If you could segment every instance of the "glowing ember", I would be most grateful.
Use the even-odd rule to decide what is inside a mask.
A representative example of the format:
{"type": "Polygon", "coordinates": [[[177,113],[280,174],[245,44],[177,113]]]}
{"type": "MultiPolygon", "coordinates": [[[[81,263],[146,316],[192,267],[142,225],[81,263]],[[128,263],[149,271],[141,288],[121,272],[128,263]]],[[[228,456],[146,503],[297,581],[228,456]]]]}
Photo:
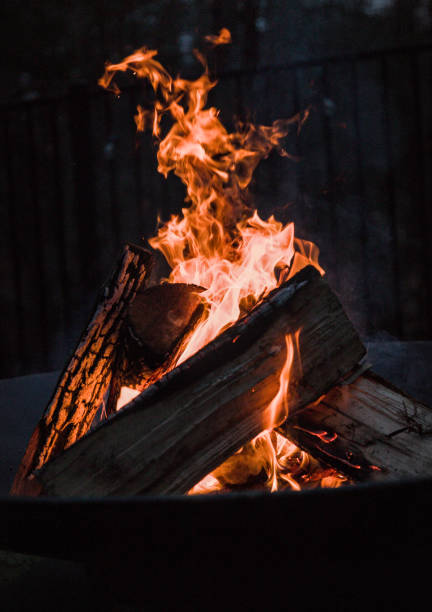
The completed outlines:
{"type": "MultiPolygon", "coordinates": [[[[161,251],[172,269],[168,281],[193,284],[206,288],[201,295],[207,304],[207,314],[196,328],[177,363],[184,361],[212,340],[270,292],[310,262],[324,273],[318,264],[318,248],[311,243],[294,237],[294,223],[283,225],[272,216],[265,220],[247,206],[247,189],[257,164],[275,148],[283,156],[288,156],[281,143],[293,126],[299,130],[307,117],[307,112],[298,114],[290,119],[278,120],[269,126],[238,123],[234,132],[229,132],[221,123],[217,108],[206,106],[209,92],[217,83],[210,78],[205,59],[197,50],[194,54],[204,67],[204,73],[194,81],[181,78],[173,78],[155,58],[157,52],[143,47],[119,63],[107,65],[99,83],[119,95],[120,91],[114,81],[115,73],[128,71],[148,81],[154,90],[156,99],[151,110],[138,106],[135,121],[139,132],[150,128],[159,145],[157,156],[159,171],[166,177],[172,170],[186,186],[188,207],[159,228],[157,236],[149,241],[152,247],[161,251]],[[164,135],[161,121],[165,116],[171,120],[171,126],[164,135]]],[[[279,392],[269,407],[269,428],[226,463],[222,475],[221,468],[194,487],[193,492],[218,488],[224,483],[234,484],[239,475],[227,476],[230,471],[237,473],[247,464],[246,472],[259,474],[264,468],[270,489],[275,491],[281,478],[294,488],[299,488],[299,483],[289,474],[303,472],[306,454],[271,430],[286,417],[289,377],[298,336],[287,339],[287,360],[281,375],[279,392]]],[[[223,28],[217,36],[209,36],[206,40],[212,46],[230,42],[230,32],[223,28]]],[[[118,409],[133,395],[123,390],[118,409]]]]}

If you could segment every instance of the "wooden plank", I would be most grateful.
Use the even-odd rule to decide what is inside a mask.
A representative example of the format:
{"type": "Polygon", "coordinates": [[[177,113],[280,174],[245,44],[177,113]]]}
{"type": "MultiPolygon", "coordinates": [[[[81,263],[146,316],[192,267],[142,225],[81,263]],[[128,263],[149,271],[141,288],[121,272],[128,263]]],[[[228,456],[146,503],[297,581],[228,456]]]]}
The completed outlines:
{"type": "Polygon", "coordinates": [[[269,404],[279,389],[279,376],[286,359],[286,336],[301,330],[298,343],[301,364],[295,360],[289,391],[289,411],[293,414],[325,393],[358,363],[365,351],[356,332],[329,286],[314,268],[308,267],[300,272],[241,320],[188,360],[164,376],[122,410],[35,473],[46,494],[64,496],[90,496],[175,493],[184,493],[270,424],[269,404]]]}

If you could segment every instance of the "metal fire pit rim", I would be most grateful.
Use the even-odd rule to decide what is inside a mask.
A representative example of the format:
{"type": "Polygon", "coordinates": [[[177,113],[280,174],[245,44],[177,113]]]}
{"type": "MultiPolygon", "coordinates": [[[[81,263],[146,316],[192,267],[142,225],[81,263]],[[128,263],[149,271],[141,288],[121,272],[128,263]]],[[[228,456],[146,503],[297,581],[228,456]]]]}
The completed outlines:
{"type": "Polygon", "coordinates": [[[59,506],[73,504],[92,505],[121,505],[125,504],[142,505],[161,504],[172,505],[178,503],[210,505],[221,504],[225,505],[240,501],[254,501],[273,500],[269,503],[274,503],[282,498],[291,499],[317,497],[337,496],[356,495],[365,491],[372,492],[384,489],[407,487],[432,484],[432,475],[423,475],[421,476],[406,476],[399,478],[380,479],[368,481],[364,481],[333,488],[329,487],[319,487],[295,491],[287,488],[281,491],[271,492],[267,490],[247,490],[188,495],[180,494],[117,496],[91,497],[59,497],[43,495],[37,496],[22,496],[0,495],[0,507],[5,503],[25,503],[39,505],[50,504],[59,506]]]}
{"type": "Polygon", "coordinates": [[[251,541],[275,554],[288,546],[297,559],[313,556],[317,559],[342,559],[354,554],[356,558],[382,557],[394,559],[432,548],[432,527],[429,520],[432,508],[432,476],[379,482],[370,482],[334,489],[309,490],[300,492],[284,491],[278,493],[252,492],[193,496],[133,497],[84,499],[0,497],[0,548],[24,553],[86,562],[101,558],[103,563],[120,555],[151,563],[156,550],[162,565],[163,559],[179,556],[181,563],[186,558],[198,558],[209,551],[230,547],[236,550],[249,550],[251,541]]]}

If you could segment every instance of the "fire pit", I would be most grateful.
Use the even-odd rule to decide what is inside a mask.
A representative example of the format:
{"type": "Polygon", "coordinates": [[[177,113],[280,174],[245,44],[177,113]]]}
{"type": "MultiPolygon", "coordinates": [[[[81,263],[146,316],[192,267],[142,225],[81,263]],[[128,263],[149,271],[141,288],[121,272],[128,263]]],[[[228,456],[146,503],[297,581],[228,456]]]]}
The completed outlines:
{"type": "Polygon", "coordinates": [[[37,500],[8,499],[1,502],[1,546],[9,549],[84,561],[92,572],[96,585],[111,589],[117,597],[156,609],[169,609],[178,605],[196,605],[212,593],[206,609],[216,609],[225,602],[226,608],[278,603],[280,595],[269,589],[269,585],[284,585],[294,591],[289,601],[318,609],[328,609],[321,598],[331,594],[333,604],[345,605],[352,601],[368,602],[366,595],[358,596],[359,584],[367,583],[374,593],[373,598],[386,598],[383,610],[396,601],[401,605],[413,604],[417,596],[408,585],[407,559],[416,559],[426,555],[432,543],[429,517],[432,504],[432,484],[430,480],[362,485],[345,488],[269,494],[253,493],[193,497],[66,500],[41,499],[37,500]],[[404,568],[404,581],[397,586],[393,577],[404,568]]]}
{"type": "MultiPolygon", "coordinates": [[[[257,163],[274,149],[288,156],[280,144],[293,124],[300,130],[308,111],[268,126],[240,125],[230,134],[220,122],[217,110],[205,104],[213,86],[203,56],[197,53],[205,72],[195,81],[171,77],[155,58],[156,52],[142,48],[118,64],[107,66],[100,84],[119,94],[114,75],[129,70],[148,80],[157,97],[151,110],[140,105],[135,119],[138,131],[150,126],[158,143],[158,168],[165,176],[172,170],[186,185],[188,206],[162,226],[150,245],[162,253],[172,269],[166,283],[152,271],[153,255],[137,245],[126,245],[109,282],[105,285],[93,315],[60,379],[52,398],[31,437],[14,482],[12,494],[37,496],[33,499],[8,499],[2,506],[9,529],[2,539],[5,547],[86,561],[130,591],[136,588],[145,563],[148,584],[155,585],[170,565],[183,567],[180,575],[168,571],[174,591],[209,593],[214,587],[214,575],[243,604],[261,595],[260,585],[248,585],[248,595],[241,600],[239,587],[259,572],[265,584],[284,581],[288,553],[297,561],[291,576],[306,589],[309,560],[322,566],[321,576],[329,580],[354,548],[358,559],[369,561],[372,542],[376,559],[394,558],[401,546],[411,553],[415,542],[402,525],[407,519],[423,532],[422,544],[430,538],[422,513],[430,503],[431,481],[406,480],[432,474],[432,414],[429,408],[369,370],[365,347],[324,278],[316,246],[295,237],[293,223],[284,226],[273,217],[263,220],[245,204],[245,193],[257,163]],[[258,491],[195,497],[189,494],[260,487],[270,490],[316,488],[299,494],[288,490],[273,496],[258,491]],[[363,481],[370,484],[331,491],[323,489],[363,481]],[[170,117],[172,125],[162,138],[162,119],[170,117]],[[408,502],[420,495],[420,507],[408,502]]],[[[218,36],[206,37],[210,45],[229,43],[230,33],[223,29],[218,36]]],[[[155,602],[152,588],[142,599],[155,602]]]]}
{"type": "MultiPolygon", "coordinates": [[[[141,131],[150,126],[158,144],[158,169],[164,176],[173,171],[185,184],[189,206],[162,226],[149,244],[162,253],[172,270],[166,282],[153,272],[153,255],[140,247],[127,244],[72,357],[61,376],[52,399],[31,438],[13,485],[12,493],[75,496],[208,492],[256,481],[263,473],[272,492],[285,485],[297,490],[305,485],[339,486],[348,479],[358,481],[386,475],[398,477],[425,474],[432,470],[432,452],[425,437],[432,428],[429,409],[367,371],[364,346],[323,277],[316,246],[294,236],[294,223],[282,224],[272,216],[266,221],[246,204],[247,189],[256,165],[274,149],[288,156],[281,143],[293,124],[300,130],[308,112],[266,126],[239,124],[231,134],[223,125],[215,108],[207,106],[207,96],[216,83],[211,80],[203,54],[196,53],[205,70],[197,80],[173,79],[155,57],[158,52],[142,48],[118,64],[108,64],[99,84],[120,94],[114,79],[119,72],[130,71],[149,82],[156,96],[152,108],[137,107],[136,126],[141,131]],[[97,414],[111,417],[94,430],[97,414]],[[172,123],[162,136],[162,121],[169,118],[172,123]]],[[[211,46],[231,42],[226,29],[206,40],[211,46]]]]}
{"type": "MultiPolygon", "coordinates": [[[[247,492],[213,496],[169,496],[92,499],[26,498],[3,497],[0,502],[0,548],[85,562],[95,576],[95,584],[113,589],[117,598],[129,599],[142,606],[147,602],[157,609],[179,601],[195,603],[212,591],[212,602],[226,599],[229,588],[230,605],[254,605],[278,594],[268,592],[268,585],[281,584],[295,584],[291,599],[305,606],[312,601],[317,609],[325,609],[330,591],[333,603],[360,609],[359,582],[378,585],[378,596],[386,597],[383,609],[390,609],[404,591],[406,604],[412,605],[418,595],[409,585],[407,560],[421,557],[431,546],[430,516],[432,479],[407,479],[339,488],[277,493],[247,492]],[[405,573],[400,589],[395,588],[394,575],[401,570],[405,573]],[[321,592],[311,589],[311,583],[324,588],[321,592]],[[222,594],[215,585],[223,584],[222,594]]],[[[8,425],[1,432],[3,449],[14,431],[17,441],[5,459],[11,469],[17,464],[22,447],[55,383],[55,376],[46,375],[1,382],[2,412],[8,425]],[[33,416],[22,417],[31,400],[33,416]]],[[[427,402],[431,399],[430,379],[431,343],[378,342],[367,346],[375,371],[427,402]]],[[[10,482],[3,476],[2,491],[6,492],[10,482]]]]}

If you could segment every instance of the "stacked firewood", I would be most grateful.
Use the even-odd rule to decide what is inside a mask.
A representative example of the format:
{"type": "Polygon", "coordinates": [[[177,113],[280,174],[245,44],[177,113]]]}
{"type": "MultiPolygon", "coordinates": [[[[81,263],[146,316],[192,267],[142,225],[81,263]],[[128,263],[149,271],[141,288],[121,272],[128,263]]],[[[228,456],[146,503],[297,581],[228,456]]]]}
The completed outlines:
{"type": "Polygon", "coordinates": [[[285,421],[278,424],[277,433],[312,455],[321,464],[353,481],[415,475],[432,472],[432,448],[428,435],[432,430],[432,411],[365,369],[365,349],[335,294],[313,266],[306,267],[273,292],[201,350],[180,365],[175,365],[193,330],[207,314],[199,286],[176,284],[151,284],[152,255],[138,246],[127,245],[109,282],[104,287],[94,313],[58,383],[54,394],[31,438],[14,482],[12,493],[64,496],[88,496],[185,493],[202,480],[269,426],[269,405],[278,391],[280,374],[286,360],[285,337],[297,334],[299,359],[295,360],[290,374],[285,421]],[[121,389],[125,386],[139,391],[138,397],[117,411],[121,389]],[[94,426],[102,408],[108,417],[94,426]]]}

